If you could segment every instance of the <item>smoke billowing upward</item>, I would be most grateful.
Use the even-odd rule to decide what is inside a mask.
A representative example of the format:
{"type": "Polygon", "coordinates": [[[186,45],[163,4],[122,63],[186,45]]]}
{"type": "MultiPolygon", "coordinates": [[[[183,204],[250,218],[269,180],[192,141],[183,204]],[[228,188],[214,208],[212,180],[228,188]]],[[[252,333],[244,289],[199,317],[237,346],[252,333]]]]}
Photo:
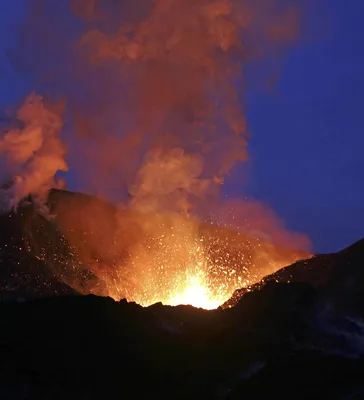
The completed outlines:
{"type": "Polygon", "coordinates": [[[67,171],[67,165],[65,159],[65,149],[59,137],[62,124],[59,107],[46,107],[42,97],[32,93],[26,99],[24,103],[19,109],[16,116],[16,124],[4,129],[3,135],[0,139],[0,153],[3,157],[1,178],[9,183],[0,190],[1,209],[7,211],[17,206],[18,203],[29,195],[33,195],[40,202],[44,201],[49,189],[55,186],[55,176],[58,171],[67,171]]]}
{"type": "Polygon", "coordinates": [[[184,153],[182,149],[178,148],[165,153],[160,149],[148,153],[143,164],[140,168],[136,182],[129,190],[132,196],[131,206],[136,209],[146,212],[152,212],[160,210],[188,213],[191,206],[190,201],[191,195],[202,197],[205,195],[210,185],[209,180],[200,177],[203,168],[202,159],[197,156],[184,153]]]}
{"type": "MultiPolygon", "coordinates": [[[[67,122],[62,136],[68,150],[68,163],[82,190],[105,196],[112,195],[130,211],[129,223],[137,233],[125,251],[128,255],[127,266],[139,283],[139,289],[129,288],[130,298],[139,300],[144,304],[162,298],[172,302],[177,289],[182,290],[187,280],[200,284],[209,282],[211,292],[227,296],[242,280],[221,283],[222,276],[226,280],[227,259],[215,256],[221,265],[211,265],[210,248],[228,245],[227,239],[206,241],[198,219],[207,216],[215,223],[214,217],[225,210],[219,199],[219,187],[236,163],[247,160],[247,140],[249,136],[244,107],[244,65],[253,59],[277,51],[294,40],[298,32],[299,23],[297,2],[284,0],[117,0],[72,0],[68,3],[54,0],[34,0],[20,31],[20,55],[38,86],[51,97],[61,98],[65,101],[67,122]]],[[[41,196],[50,185],[57,171],[65,171],[67,167],[59,134],[62,126],[59,114],[45,108],[40,97],[32,95],[20,109],[18,117],[25,125],[21,130],[10,131],[0,140],[0,152],[5,155],[15,180],[13,185],[4,191],[13,207],[26,193],[41,196]]],[[[269,239],[293,238],[264,207],[235,201],[233,213],[253,232],[269,226],[269,239]]],[[[110,276],[97,264],[96,272],[114,294],[116,276],[120,276],[113,260],[112,285],[110,276]]],[[[298,234],[288,243],[297,247],[308,242],[298,234]]],[[[114,244],[119,247],[118,232],[123,231],[123,220],[116,230],[114,244]]]]}
{"type": "Polygon", "coordinates": [[[22,31],[22,54],[24,61],[45,91],[65,97],[73,127],[68,132],[70,162],[84,189],[105,195],[122,190],[135,180],[142,158],[147,151],[155,148],[172,149],[180,146],[184,151],[204,156],[203,175],[218,181],[239,161],[246,160],[248,131],[243,104],[244,79],[242,74],[243,66],[253,58],[279,49],[294,39],[298,29],[298,8],[295,2],[264,0],[258,3],[250,0],[126,0],[122,1],[102,0],[71,0],[69,9],[63,3],[50,0],[36,0],[22,31]]]}

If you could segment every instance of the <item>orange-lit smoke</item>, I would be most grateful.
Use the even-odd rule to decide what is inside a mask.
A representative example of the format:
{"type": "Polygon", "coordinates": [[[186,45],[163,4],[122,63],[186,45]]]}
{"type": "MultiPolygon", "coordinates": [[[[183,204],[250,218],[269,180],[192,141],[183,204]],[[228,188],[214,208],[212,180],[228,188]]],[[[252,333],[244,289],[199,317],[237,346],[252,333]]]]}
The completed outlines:
{"type": "Polygon", "coordinates": [[[2,179],[9,182],[0,191],[0,203],[2,211],[8,211],[17,206],[20,201],[30,195],[36,200],[41,203],[45,201],[49,189],[55,186],[55,176],[58,171],[66,171],[65,150],[59,136],[62,125],[59,106],[47,108],[42,97],[33,93],[27,97],[23,104],[19,109],[16,116],[16,125],[5,128],[0,141],[0,153],[3,157],[2,179]]]}
{"type": "Polygon", "coordinates": [[[42,89],[50,93],[60,95],[66,99],[72,125],[67,131],[70,164],[83,189],[105,196],[123,192],[127,185],[134,182],[144,155],[154,148],[170,149],[180,147],[189,153],[196,153],[204,158],[203,175],[218,181],[239,161],[247,159],[247,142],[248,134],[243,97],[245,84],[242,71],[245,64],[254,58],[277,52],[295,39],[299,28],[297,1],[275,0],[264,0],[257,2],[250,0],[122,0],[70,0],[72,16],[64,3],[47,0],[35,0],[26,24],[22,28],[21,54],[26,68],[34,75],[42,89]]]}
{"type": "MultiPolygon", "coordinates": [[[[222,244],[221,238],[215,243],[207,245],[198,220],[200,210],[214,222],[219,219],[215,216],[225,210],[219,200],[219,186],[237,162],[246,161],[248,131],[243,102],[244,83],[243,66],[251,60],[278,50],[297,36],[299,23],[297,3],[284,1],[264,0],[258,2],[251,0],[71,0],[69,10],[53,1],[39,0],[34,3],[29,19],[23,28],[23,43],[28,65],[44,90],[64,97],[68,107],[70,126],[66,132],[70,163],[83,189],[106,196],[120,194],[119,199],[132,214],[132,226],[137,226],[141,233],[128,248],[128,267],[137,279],[139,288],[128,296],[145,304],[159,299],[174,302],[182,293],[190,293],[185,281],[211,281],[209,291],[224,293],[221,303],[242,280],[237,280],[233,286],[223,284],[231,264],[225,260],[220,266],[214,265],[210,255],[222,244]],[[211,277],[211,270],[216,271],[215,282],[211,277]]],[[[243,224],[247,228],[244,212],[250,216],[248,236],[269,227],[269,240],[281,239],[279,245],[296,247],[303,241],[294,239],[262,205],[233,204],[234,229],[243,224]]],[[[117,285],[124,286],[122,278],[115,284],[115,270],[112,280],[98,266],[95,270],[109,287],[109,293],[117,297],[117,285]]],[[[63,164],[53,168],[52,173],[66,168],[63,164]]],[[[294,257],[285,257],[283,262],[293,261],[294,257]]],[[[203,291],[198,289],[195,296],[200,296],[203,291]]],[[[124,221],[121,217],[120,230],[124,221]]]]}

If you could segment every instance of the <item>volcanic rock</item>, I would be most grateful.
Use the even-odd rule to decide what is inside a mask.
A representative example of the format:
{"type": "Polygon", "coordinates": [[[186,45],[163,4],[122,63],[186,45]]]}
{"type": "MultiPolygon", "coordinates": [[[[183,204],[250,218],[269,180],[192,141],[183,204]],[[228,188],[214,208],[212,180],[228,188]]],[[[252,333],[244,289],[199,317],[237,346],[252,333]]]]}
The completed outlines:
{"type": "MultiPolygon", "coordinates": [[[[34,206],[30,198],[22,203],[15,212],[0,215],[1,232],[0,237],[0,293],[3,298],[33,298],[61,294],[81,293],[109,296],[104,277],[111,282],[115,277],[120,281],[118,298],[128,297],[126,287],[136,279],[125,266],[129,257],[130,249],[142,240],[143,232],[133,211],[121,209],[103,200],[84,194],[58,190],[52,190],[49,194],[47,205],[49,210],[46,214],[34,206]]],[[[306,254],[276,247],[259,239],[245,236],[228,229],[208,224],[199,223],[199,233],[208,249],[210,262],[216,265],[216,273],[239,269],[231,280],[235,279],[234,286],[239,287],[238,277],[256,281],[293,259],[303,258],[306,254]],[[271,267],[267,261],[267,256],[273,262],[271,267]]]]}
{"type": "Polygon", "coordinates": [[[246,293],[254,290],[272,282],[289,283],[307,283],[323,292],[337,306],[363,315],[364,305],[364,239],[363,239],[337,253],[317,255],[309,259],[299,261],[276,272],[265,277],[260,281],[255,284],[248,287],[236,290],[232,297],[222,307],[230,307],[238,303],[240,298],[246,293]]]}
{"type": "Polygon", "coordinates": [[[41,252],[34,254],[30,248],[28,241],[29,228],[31,225],[35,228],[31,230],[33,235],[37,233],[39,229],[43,230],[43,234],[49,237],[50,250],[49,254],[53,257],[55,253],[51,243],[53,241],[57,242],[58,249],[62,246],[62,242],[57,235],[56,230],[50,228],[48,221],[39,215],[34,213],[31,207],[25,207],[15,213],[4,214],[0,215],[0,296],[2,300],[7,300],[21,298],[30,298],[46,296],[52,296],[60,294],[76,294],[74,290],[60,279],[56,275],[47,264],[46,259],[41,252]]]}
{"type": "Polygon", "coordinates": [[[3,303],[0,307],[0,349],[2,356],[0,360],[0,395],[11,394],[26,399],[50,398],[54,399],[73,398],[95,399],[120,397],[133,399],[146,398],[204,398],[208,399],[263,398],[274,395],[283,398],[328,398],[333,399],[360,398],[364,368],[364,329],[361,321],[350,318],[334,309],[323,309],[326,300],[324,294],[308,284],[294,283],[287,284],[273,282],[243,296],[234,308],[207,311],[187,306],[170,307],[159,304],[146,308],[124,301],[116,302],[108,298],[93,296],[62,296],[22,303],[3,303]]]}
{"type": "Polygon", "coordinates": [[[84,292],[97,287],[98,279],[84,261],[97,251],[98,247],[85,245],[80,259],[65,231],[67,226],[71,235],[92,235],[94,227],[86,225],[91,208],[98,207],[97,216],[103,209],[106,215],[102,223],[109,226],[115,223],[107,203],[95,203],[92,197],[54,191],[48,204],[55,217],[43,216],[29,204],[2,218],[0,278],[4,295],[10,293],[29,301],[4,301],[0,303],[0,398],[33,399],[109,399],[119,398],[136,399],[145,398],[252,399],[274,397],[285,399],[325,398],[330,399],[364,399],[364,309],[363,305],[364,275],[362,268],[364,260],[364,240],[334,254],[320,255],[296,263],[267,276],[255,285],[236,291],[231,300],[217,310],[208,311],[187,306],[170,307],[158,303],[146,308],[131,302],[93,295],[80,296],[78,291],[73,291],[74,281],[84,282],[84,292]],[[60,215],[72,209],[75,214],[62,227],[60,215]],[[79,262],[77,270],[72,268],[75,262],[79,262]]]}

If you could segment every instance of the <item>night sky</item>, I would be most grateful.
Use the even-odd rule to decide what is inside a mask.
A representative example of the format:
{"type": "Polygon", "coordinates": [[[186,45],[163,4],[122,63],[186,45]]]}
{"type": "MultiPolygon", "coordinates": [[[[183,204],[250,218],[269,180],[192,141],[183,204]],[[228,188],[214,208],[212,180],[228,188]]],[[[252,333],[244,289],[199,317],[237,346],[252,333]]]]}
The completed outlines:
{"type": "MultiPolygon", "coordinates": [[[[239,167],[228,182],[226,189],[227,195],[253,196],[270,205],[285,221],[288,227],[308,234],[317,252],[336,251],[364,236],[364,121],[362,109],[364,102],[364,61],[363,28],[364,2],[351,0],[317,0],[315,7],[311,7],[304,30],[305,36],[284,56],[284,61],[277,64],[277,79],[273,87],[258,84],[259,77],[253,67],[247,73],[249,90],[245,100],[247,106],[249,129],[252,134],[249,144],[250,162],[239,167]]],[[[14,44],[15,26],[22,14],[26,0],[2,1],[0,16],[0,107],[4,109],[35,88],[19,71],[14,69],[7,55],[14,44]]]]}

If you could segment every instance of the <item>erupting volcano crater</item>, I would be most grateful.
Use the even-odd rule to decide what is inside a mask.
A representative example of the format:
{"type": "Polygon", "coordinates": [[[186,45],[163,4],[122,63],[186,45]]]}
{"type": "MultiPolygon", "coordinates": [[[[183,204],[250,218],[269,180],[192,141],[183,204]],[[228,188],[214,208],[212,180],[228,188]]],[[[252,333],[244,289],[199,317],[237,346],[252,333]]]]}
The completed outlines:
{"type": "Polygon", "coordinates": [[[172,214],[146,216],[126,209],[122,210],[108,203],[91,196],[65,191],[54,190],[49,193],[48,205],[53,218],[45,217],[30,204],[23,204],[16,212],[0,216],[5,229],[2,234],[2,260],[9,259],[9,267],[1,270],[8,291],[16,290],[21,295],[52,292],[51,287],[54,280],[81,294],[94,294],[111,297],[116,300],[125,298],[145,306],[160,302],[167,305],[187,304],[207,309],[217,308],[228,300],[236,289],[247,287],[280,268],[299,259],[307,258],[310,254],[277,247],[258,238],[250,237],[227,227],[198,222],[190,218],[172,214]],[[14,232],[10,237],[4,232],[14,232]],[[14,258],[14,251],[19,254],[14,258]]]}

